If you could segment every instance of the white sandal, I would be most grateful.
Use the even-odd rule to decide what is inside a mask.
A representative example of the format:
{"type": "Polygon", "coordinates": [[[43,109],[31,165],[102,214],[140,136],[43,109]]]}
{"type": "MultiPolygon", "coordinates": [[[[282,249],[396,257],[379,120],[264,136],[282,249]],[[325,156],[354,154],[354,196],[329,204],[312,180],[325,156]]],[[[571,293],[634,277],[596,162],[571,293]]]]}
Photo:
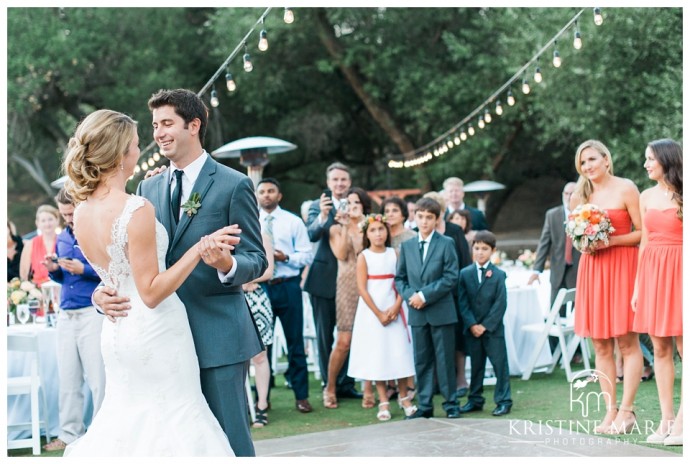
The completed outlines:
{"type": "Polygon", "coordinates": [[[406,401],[412,401],[413,397],[413,395],[408,394],[408,396],[401,398],[398,399],[398,403],[400,407],[404,412],[407,417],[411,416],[412,415],[417,411],[417,407],[413,404],[407,407],[404,406],[403,402],[406,401]]]}
{"type": "Polygon", "coordinates": [[[391,419],[391,414],[389,409],[388,408],[384,409],[381,409],[382,406],[389,406],[390,402],[380,402],[378,406],[379,410],[377,414],[377,419],[380,421],[387,421],[391,419]]]}

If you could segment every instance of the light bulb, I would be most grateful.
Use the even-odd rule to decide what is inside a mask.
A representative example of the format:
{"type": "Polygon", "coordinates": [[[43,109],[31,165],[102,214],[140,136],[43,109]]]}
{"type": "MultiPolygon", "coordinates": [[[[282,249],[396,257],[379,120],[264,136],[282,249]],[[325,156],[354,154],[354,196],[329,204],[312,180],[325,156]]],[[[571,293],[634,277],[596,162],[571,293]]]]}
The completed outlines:
{"type": "Polygon", "coordinates": [[[529,94],[530,92],[530,87],[526,79],[523,79],[521,89],[524,94],[529,94]]]}
{"type": "Polygon", "coordinates": [[[600,26],[603,22],[603,17],[601,13],[601,9],[598,7],[593,8],[594,20],[595,25],[600,26]]]}
{"type": "Polygon", "coordinates": [[[226,84],[227,90],[231,92],[235,91],[237,87],[235,82],[231,73],[227,72],[225,77],[226,79],[226,84]]]}
{"type": "Polygon", "coordinates": [[[148,161],[147,160],[149,166],[152,167],[155,165],[155,161],[151,158],[149,158],[148,161]]]}
{"type": "Polygon", "coordinates": [[[553,65],[554,67],[559,68],[561,65],[562,64],[560,55],[558,51],[556,50],[554,50],[553,57],[553,65]]]}
{"type": "Polygon", "coordinates": [[[543,79],[543,77],[539,66],[537,66],[535,70],[534,77],[534,81],[537,83],[541,83],[543,79]]]}
{"type": "Polygon", "coordinates": [[[497,100],[495,110],[496,115],[500,116],[501,115],[503,114],[503,109],[500,100],[497,100]]]}
{"type": "Polygon", "coordinates": [[[482,129],[485,127],[485,123],[483,117],[480,115],[478,118],[478,126],[481,130],[482,129]]]}
{"type": "Polygon", "coordinates": [[[243,56],[243,67],[245,72],[251,72],[253,69],[253,65],[251,61],[250,54],[246,52],[243,56]]]}
{"type": "Polygon", "coordinates": [[[288,24],[292,24],[294,21],[294,14],[290,8],[289,7],[285,7],[284,12],[284,22],[288,24]]]}
{"type": "Polygon", "coordinates": [[[511,91],[510,88],[507,94],[507,102],[509,106],[514,106],[515,104],[515,99],[512,93],[512,89],[511,91]]]}
{"type": "Polygon", "coordinates": [[[156,151],[153,155],[153,158],[155,162],[158,162],[160,159],[160,154],[157,152],[156,151]]]}
{"type": "Polygon", "coordinates": [[[461,141],[466,141],[468,137],[467,134],[464,129],[463,129],[460,134],[460,137],[461,141]]]}
{"type": "Polygon", "coordinates": [[[148,165],[146,161],[145,161],[141,163],[141,170],[145,171],[148,170],[148,165]]]}
{"type": "Polygon", "coordinates": [[[433,155],[437,157],[441,154],[440,153],[438,149],[439,148],[435,148],[433,151],[433,155]]]}
{"type": "Polygon", "coordinates": [[[134,172],[135,174],[140,172],[141,170],[140,166],[138,165],[136,165],[134,169],[134,172]]]}
{"type": "Polygon", "coordinates": [[[475,134],[475,130],[471,124],[468,127],[468,133],[471,137],[472,136],[475,134]]]}
{"type": "Polygon", "coordinates": [[[459,136],[457,133],[454,137],[454,142],[456,146],[460,145],[461,141],[459,136]]]}
{"type": "Polygon", "coordinates": [[[492,122],[492,117],[488,109],[489,108],[485,108],[484,116],[484,120],[487,124],[492,122]]]}
{"type": "Polygon", "coordinates": [[[260,33],[260,39],[258,45],[259,50],[262,51],[266,51],[268,48],[267,31],[263,29],[260,33]]]}
{"type": "Polygon", "coordinates": [[[573,44],[574,48],[578,50],[582,48],[582,42],[581,35],[579,31],[580,30],[576,30],[574,35],[574,39],[573,44]]]}
{"type": "Polygon", "coordinates": [[[219,101],[216,90],[214,88],[211,92],[210,103],[213,108],[214,106],[214,108],[219,106],[219,101]]]}
{"type": "Polygon", "coordinates": [[[448,148],[453,148],[454,144],[452,140],[449,137],[446,141],[446,144],[448,148]]]}

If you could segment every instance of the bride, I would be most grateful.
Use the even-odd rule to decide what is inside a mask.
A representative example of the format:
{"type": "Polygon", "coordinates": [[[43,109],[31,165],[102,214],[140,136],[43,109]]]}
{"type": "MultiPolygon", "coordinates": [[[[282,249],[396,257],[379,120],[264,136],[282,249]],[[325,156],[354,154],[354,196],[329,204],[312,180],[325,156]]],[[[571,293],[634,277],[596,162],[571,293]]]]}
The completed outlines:
{"type": "MultiPolygon", "coordinates": [[[[105,284],[131,297],[131,309],[128,316],[103,324],[101,342],[106,374],[105,398],[99,412],[85,435],[67,447],[64,456],[234,456],[227,438],[205,400],[199,382],[199,367],[185,308],[175,292],[200,261],[198,246],[189,249],[178,262],[166,270],[164,260],[168,244],[167,230],[155,219],[154,207],[144,198],[127,194],[125,188],[127,180],[133,173],[140,154],[136,122],[126,115],[109,110],[99,110],[92,113],[81,122],[69,144],[63,167],[69,178],[66,187],[76,201],[81,202],[75,211],[74,228],[79,246],[105,284]]],[[[230,250],[239,242],[237,226],[228,226],[209,236],[223,249],[230,250]]]]}

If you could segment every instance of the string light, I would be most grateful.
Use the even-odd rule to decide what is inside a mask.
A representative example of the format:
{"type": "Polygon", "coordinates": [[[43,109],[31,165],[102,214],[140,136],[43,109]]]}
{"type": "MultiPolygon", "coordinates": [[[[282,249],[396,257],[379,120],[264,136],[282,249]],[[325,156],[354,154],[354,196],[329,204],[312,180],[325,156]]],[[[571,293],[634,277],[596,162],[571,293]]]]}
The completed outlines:
{"type": "Polygon", "coordinates": [[[582,41],[581,36],[578,25],[576,20],[575,25],[575,30],[574,35],[573,46],[576,50],[580,50],[582,47],[582,41]]]}
{"type": "Polygon", "coordinates": [[[463,142],[467,140],[468,136],[464,128],[461,130],[460,137],[461,141],[463,141],[463,142]]]}
{"type": "MultiPolygon", "coordinates": [[[[263,28],[260,32],[260,38],[258,44],[258,49],[261,51],[266,51],[268,48],[267,31],[263,28]]],[[[262,27],[263,25],[263,18],[262,20],[262,27]]]]}
{"type": "Polygon", "coordinates": [[[292,10],[288,7],[286,7],[285,6],[283,19],[286,24],[292,24],[294,21],[294,14],[292,10]]]}
{"type": "Polygon", "coordinates": [[[245,72],[251,72],[253,69],[253,64],[252,64],[250,55],[247,51],[247,46],[245,41],[245,52],[243,56],[243,68],[245,72]]]}
{"type": "Polygon", "coordinates": [[[533,78],[535,83],[541,83],[543,79],[543,78],[539,65],[536,66],[534,76],[533,78]]]}
{"type": "Polygon", "coordinates": [[[453,148],[454,144],[454,142],[448,137],[446,141],[446,144],[448,148],[453,148]]]}
{"type": "Polygon", "coordinates": [[[141,163],[141,170],[144,171],[148,170],[148,163],[145,161],[141,163]]]}
{"type": "Polygon", "coordinates": [[[230,93],[235,91],[237,87],[232,75],[230,72],[227,72],[225,76],[227,89],[230,93]]]}
{"type": "Polygon", "coordinates": [[[525,95],[529,94],[531,89],[526,78],[526,76],[524,76],[522,82],[521,90],[525,95]]]}
{"type": "Polygon", "coordinates": [[[512,89],[509,89],[507,95],[507,102],[509,106],[514,106],[516,102],[512,92],[512,89]]]}
{"type": "Polygon", "coordinates": [[[496,102],[495,111],[496,115],[501,116],[503,113],[503,108],[499,99],[496,102]]]}
{"type": "Polygon", "coordinates": [[[472,125],[471,122],[468,127],[468,132],[469,136],[474,136],[475,134],[475,130],[472,125]]]}
{"type": "Polygon", "coordinates": [[[210,97],[210,102],[211,106],[215,108],[219,106],[219,100],[215,88],[212,89],[210,97]]]}
{"type": "Polygon", "coordinates": [[[489,111],[488,107],[486,107],[484,113],[484,121],[488,124],[492,122],[492,117],[489,111]]]}
{"type": "Polygon", "coordinates": [[[558,68],[560,67],[562,63],[560,55],[557,49],[557,41],[554,40],[553,64],[554,67],[558,68]]]}
{"type": "Polygon", "coordinates": [[[461,140],[457,132],[454,137],[454,142],[456,146],[460,145],[461,141],[461,140]]]}
{"type": "Polygon", "coordinates": [[[157,152],[156,151],[153,155],[153,158],[155,162],[161,161],[160,160],[160,154],[157,152]]]}
{"type": "Polygon", "coordinates": [[[155,165],[155,161],[151,158],[149,158],[148,161],[147,160],[149,166],[152,167],[155,165]]]}
{"type": "Polygon", "coordinates": [[[485,123],[483,117],[480,115],[478,118],[478,123],[477,123],[479,128],[482,129],[485,127],[485,123]]]}
{"type": "Polygon", "coordinates": [[[593,9],[594,21],[595,25],[599,26],[603,24],[603,18],[600,7],[596,7],[593,9]]]}
{"type": "Polygon", "coordinates": [[[134,173],[136,174],[140,172],[141,170],[140,166],[138,165],[136,165],[134,169],[134,173]]]}

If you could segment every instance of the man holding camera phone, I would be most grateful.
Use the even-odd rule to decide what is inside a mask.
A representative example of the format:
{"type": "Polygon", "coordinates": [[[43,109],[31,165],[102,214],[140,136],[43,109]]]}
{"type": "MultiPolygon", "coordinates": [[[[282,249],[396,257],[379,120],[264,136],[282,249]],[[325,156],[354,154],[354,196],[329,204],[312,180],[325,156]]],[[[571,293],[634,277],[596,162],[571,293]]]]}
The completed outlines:
{"type": "MultiPolygon", "coordinates": [[[[328,364],[334,341],[334,332],[336,321],[336,307],[335,300],[337,269],[337,260],[329,245],[329,228],[334,224],[336,209],[347,208],[347,193],[351,186],[351,180],[349,168],[341,162],[334,162],[326,170],[328,188],[324,190],[319,199],[314,201],[309,209],[307,227],[310,240],[318,243],[316,252],[304,285],[304,290],[310,294],[318,344],[320,373],[323,383],[328,379],[328,364]]],[[[337,380],[336,393],[339,398],[362,398],[362,394],[354,388],[354,379],[346,375],[348,367],[347,358],[337,380]]]]}
{"type": "Polygon", "coordinates": [[[59,381],[59,415],[60,431],[57,438],[42,447],[48,451],[61,450],[85,433],[83,383],[85,377],[91,392],[93,403],[93,417],[98,412],[103,399],[105,387],[105,374],[100,345],[103,319],[94,309],[91,303],[91,295],[100,282],[100,278],[84,257],[77,243],[72,229],[74,208],[73,200],[62,188],[55,198],[60,213],[67,226],[57,237],[56,250],[58,256],[46,256],[44,263],[52,280],[62,284],[60,308],[57,327],[57,362],[59,381]]]}

